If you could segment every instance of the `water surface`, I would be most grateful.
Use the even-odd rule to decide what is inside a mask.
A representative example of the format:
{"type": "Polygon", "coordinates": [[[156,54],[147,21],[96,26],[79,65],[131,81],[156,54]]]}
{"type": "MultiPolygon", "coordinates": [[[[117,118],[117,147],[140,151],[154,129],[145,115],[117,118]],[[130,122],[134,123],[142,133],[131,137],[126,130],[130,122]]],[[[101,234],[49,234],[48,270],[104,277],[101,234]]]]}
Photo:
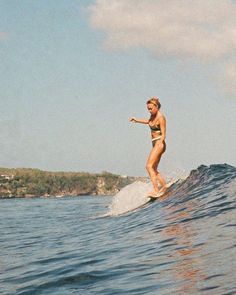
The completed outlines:
{"type": "Polygon", "coordinates": [[[168,196],[160,200],[146,205],[137,211],[115,217],[98,218],[96,217],[109,211],[108,207],[112,201],[112,197],[79,197],[1,200],[0,205],[0,294],[102,294],[106,295],[121,294],[188,294],[236,294],[236,264],[235,260],[236,254],[236,168],[228,165],[215,165],[208,167],[202,166],[192,172],[188,178],[174,186],[168,196]]]}

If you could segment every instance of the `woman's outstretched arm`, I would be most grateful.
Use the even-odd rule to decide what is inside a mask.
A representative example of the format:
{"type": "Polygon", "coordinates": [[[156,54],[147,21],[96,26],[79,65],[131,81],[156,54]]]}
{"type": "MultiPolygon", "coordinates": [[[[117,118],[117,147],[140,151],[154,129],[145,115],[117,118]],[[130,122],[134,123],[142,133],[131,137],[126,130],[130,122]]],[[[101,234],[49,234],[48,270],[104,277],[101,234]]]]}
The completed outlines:
{"type": "Polygon", "coordinates": [[[137,119],[134,117],[132,117],[128,120],[131,122],[135,123],[148,124],[149,122],[149,120],[145,119],[137,119]]]}

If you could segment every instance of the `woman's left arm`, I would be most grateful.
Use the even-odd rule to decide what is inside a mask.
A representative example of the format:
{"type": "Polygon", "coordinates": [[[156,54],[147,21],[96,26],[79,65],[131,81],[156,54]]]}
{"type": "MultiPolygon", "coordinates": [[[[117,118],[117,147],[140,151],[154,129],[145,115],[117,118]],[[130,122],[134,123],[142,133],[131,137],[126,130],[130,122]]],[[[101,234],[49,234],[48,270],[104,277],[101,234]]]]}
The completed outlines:
{"type": "Polygon", "coordinates": [[[161,116],[159,119],[160,126],[161,132],[161,142],[164,142],[166,137],[166,120],[164,116],[161,116]]]}

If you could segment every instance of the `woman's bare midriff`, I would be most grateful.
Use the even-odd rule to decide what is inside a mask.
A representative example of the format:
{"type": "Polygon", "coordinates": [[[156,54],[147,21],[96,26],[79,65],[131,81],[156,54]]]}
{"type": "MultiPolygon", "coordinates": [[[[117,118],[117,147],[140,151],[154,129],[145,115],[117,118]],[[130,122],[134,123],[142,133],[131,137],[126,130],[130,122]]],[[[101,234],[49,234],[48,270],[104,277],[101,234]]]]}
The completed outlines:
{"type": "Polygon", "coordinates": [[[161,132],[157,131],[159,132],[151,132],[151,135],[152,139],[156,138],[161,136],[161,132]]]}

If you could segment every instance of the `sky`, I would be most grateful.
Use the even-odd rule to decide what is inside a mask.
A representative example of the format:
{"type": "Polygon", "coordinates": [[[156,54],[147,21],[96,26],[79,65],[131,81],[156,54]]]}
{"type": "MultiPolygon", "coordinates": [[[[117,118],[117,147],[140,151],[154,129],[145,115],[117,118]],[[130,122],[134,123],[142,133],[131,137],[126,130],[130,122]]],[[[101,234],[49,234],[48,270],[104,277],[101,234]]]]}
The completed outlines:
{"type": "Polygon", "coordinates": [[[224,163],[236,166],[236,1],[220,0],[93,0],[43,0],[39,1],[27,0],[0,0],[0,82],[0,167],[26,167],[52,171],[84,171],[94,173],[106,171],[123,175],[146,176],[145,163],[151,148],[150,131],[147,126],[139,124],[130,124],[128,117],[148,118],[149,114],[146,109],[146,101],[153,96],[158,96],[162,105],[161,109],[167,120],[167,149],[161,160],[159,169],[166,175],[172,176],[187,173],[202,164],[206,165],[224,163]]]}

